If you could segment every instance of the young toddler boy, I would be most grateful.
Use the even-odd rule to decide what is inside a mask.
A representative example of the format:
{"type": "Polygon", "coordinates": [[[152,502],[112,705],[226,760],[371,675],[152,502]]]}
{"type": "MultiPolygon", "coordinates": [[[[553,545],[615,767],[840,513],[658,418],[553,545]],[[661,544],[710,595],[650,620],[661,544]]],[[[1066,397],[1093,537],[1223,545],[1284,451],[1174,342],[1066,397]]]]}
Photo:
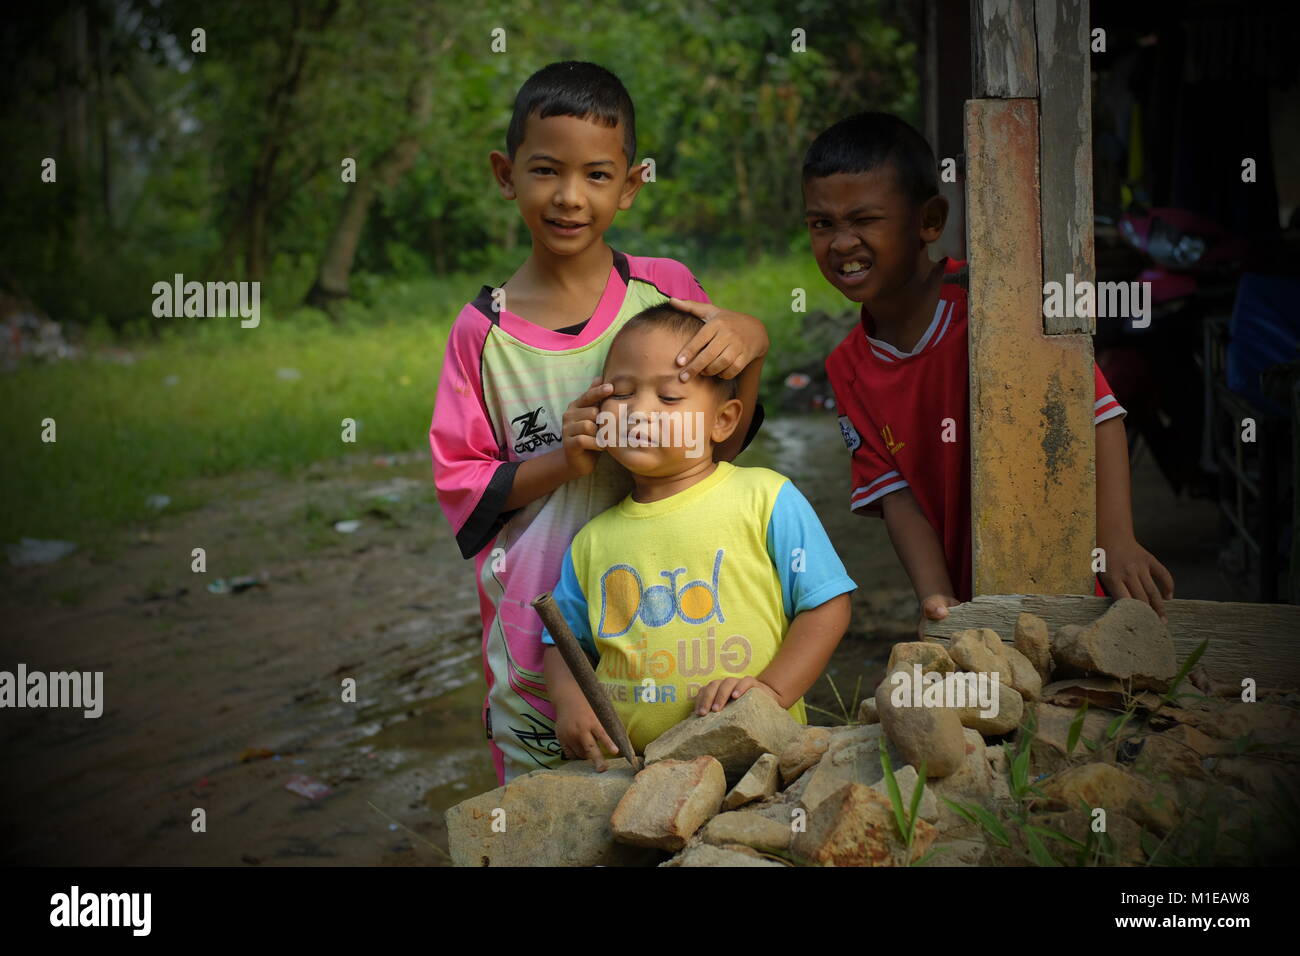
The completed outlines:
{"type": "Polygon", "coordinates": [[[675,260],[630,256],[609,248],[603,237],[618,211],[630,208],[643,183],[643,165],[636,163],[635,108],[618,77],[593,63],[565,62],[548,65],[527,80],[517,94],[503,152],[493,151],[489,159],[501,196],[515,202],[533,240],[529,256],[509,280],[497,288],[486,286],[462,309],[450,330],[429,436],[437,494],[464,557],[474,558],[483,628],[483,663],[488,689],[481,715],[500,784],[528,771],[556,766],[562,758],[554,727],[555,712],[542,676],[541,625],[529,602],[559,578],[561,558],[572,536],[593,516],[622,499],[632,484],[625,471],[592,444],[583,430],[610,389],[597,383],[610,341],[629,316],[671,297],[693,300],[711,319],[682,350],[679,378],[707,372],[736,380],[746,411],[716,454],[727,460],[739,452],[762,419],[754,401],[768,340],[761,322],[750,316],[708,308],[705,294],[686,267],[675,260]]]}
{"type": "MultiPolygon", "coordinates": [[[[596,421],[583,424],[585,432],[633,475],[632,494],[585,525],[567,549],[553,595],[570,628],[589,654],[637,753],[668,729],[691,715],[715,711],[748,691],[769,694],[800,723],[807,723],[803,694],[821,674],[850,621],[849,592],[855,589],[809,503],[788,479],[768,469],[715,461],[711,449],[732,437],[744,414],[734,380],[704,377],[681,382],[676,359],[684,344],[699,332],[700,318],[670,306],[655,306],[630,319],[614,339],[605,362],[604,380],[613,386],[596,421]]],[[[556,707],[556,734],[567,756],[606,767],[603,753],[617,753],[547,633],[543,631],[546,682],[556,707]]]]}
{"type": "MultiPolygon", "coordinates": [[[[931,261],[926,248],[943,234],[948,202],[939,193],[934,155],[922,136],[902,120],[884,113],[863,113],[842,120],[820,134],[807,152],[802,173],[806,220],[814,256],[825,278],[850,300],[861,304],[861,322],[828,357],[826,365],[852,461],[851,510],[884,518],[890,537],[914,587],[924,620],[945,618],[949,606],[972,598],[967,303],[965,288],[944,281],[966,263],[931,261]],[[954,420],[958,441],[944,441],[940,422],[954,420]]],[[[1163,600],[1173,597],[1174,580],[1162,564],[1139,544],[1133,534],[1124,415],[1099,368],[1095,370],[1097,544],[1107,556],[1096,593],[1144,600],[1163,616],[1163,600]]]]}

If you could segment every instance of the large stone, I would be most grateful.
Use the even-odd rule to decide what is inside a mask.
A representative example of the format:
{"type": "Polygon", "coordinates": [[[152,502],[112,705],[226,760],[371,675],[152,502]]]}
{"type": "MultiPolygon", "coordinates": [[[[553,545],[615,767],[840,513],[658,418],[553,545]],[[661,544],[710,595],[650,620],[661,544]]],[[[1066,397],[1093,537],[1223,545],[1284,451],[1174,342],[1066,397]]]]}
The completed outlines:
{"type": "Polygon", "coordinates": [[[984,710],[978,705],[956,708],[959,721],[963,727],[976,730],[987,736],[998,736],[1010,733],[1020,725],[1024,712],[1024,703],[1019,693],[1000,678],[996,685],[998,696],[995,713],[990,716],[984,716],[984,710]]]}
{"type": "Polygon", "coordinates": [[[1087,627],[1067,626],[1060,628],[1053,641],[1052,652],[1057,665],[1057,676],[1109,676],[1131,682],[1135,689],[1165,690],[1178,669],[1173,642],[1166,626],[1150,606],[1136,599],[1122,598],[1115,601],[1101,617],[1087,627]]]}
{"type": "Polygon", "coordinates": [[[919,664],[923,673],[950,673],[958,669],[943,644],[927,642],[900,642],[893,646],[885,671],[886,675],[901,669],[910,673],[914,664],[919,664]]]}
{"type": "Polygon", "coordinates": [[[445,812],[452,863],[461,866],[633,866],[654,862],[654,851],[615,842],[610,823],[611,814],[632,785],[633,772],[625,759],[607,760],[608,770],[598,773],[589,761],[568,762],[564,770],[539,770],[517,777],[508,784],[459,803],[445,812]]]}
{"type": "Polygon", "coordinates": [[[1217,714],[1215,737],[1224,740],[1247,739],[1255,748],[1289,750],[1300,740],[1300,711],[1293,708],[1264,702],[1244,702],[1238,701],[1226,707],[1217,714]]]}
{"type": "Polygon", "coordinates": [[[938,827],[948,837],[962,837],[975,835],[981,832],[979,826],[970,822],[950,807],[946,801],[951,801],[965,806],[978,805],[991,810],[994,805],[994,777],[987,755],[987,749],[981,733],[972,729],[965,729],[963,739],[964,760],[958,771],[944,778],[927,782],[927,788],[932,789],[936,797],[939,814],[938,827]]]}
{"type": "Polygon", "coordinates": [[[960,630],[952,635],[952,641],[948,649],[948,654],[960,670],[972,672],[1001,672],[1005,681],[1007,666],[1005,661],[1003,643],[996,632],[988,628],[960,630]]]}
{"type": "Polygon", "coordinates": [[[730,844],[740,844],[765,852],[783,852],[789,848],[792,836],[792,826],[755,811],[721,813],[710,820],[701,833],[703,842],[719,846],[730,844]]]}
{"type": "Polygon", "coordinates": [[[793,806],[801,805],[803,796],[813,776],[813,772],[805,772],[792,784],[784,790],[779,792],[776,797],[780,802],[793,806]]]}
{"type": "Polygon", "coordinates": [[[1117,710],[1125,710],[1131,698],[1119,680],[1107,677],[1089,678],[1076,677],[1063,679],[1046,685],[1042,688],[1040,699],[1057,706],[1076,709],[1086,702],[1092,707],[1102,707],[1117,710]]]}
{"type": "Polygon", "coordinates": [[[831,728],[831,738],[826,753],[834,756],[837,752],[857,744],[874,741],[878,742],[884,735],[882,727],[878,724],[865,725],[859,724],[854,724],[831,728]]]}
{"type": "Polygon", "coordinates": [[[721,763],[709,756],[700,756],[690,760],[660,760],[641,771],[613,811],[610,823],[614,838],[623,843],[672,851],[680,850],[695,831],[719,811],[726,789],[721,763]]]}
{"type": "MultiPolygon", "coordinates": [[[[1063,811],[1030,814],[1030,822],[1070,838],[1087,847],[1091,838],[1093,846],[1102,849],[1101,865],[1142,865],[1147,861],[1141,845],[1142,827],[1132,819],[1118,812],[1107,812],[1104,834],[1092,831],[1093,815],[1078,809],[1063,811]],[[1110,855],[1106,854],[1106,838],[1108,838],[1110,855]]],[[[1040,841],[1056,860],[1066,864],[1078,862],[1079,850],[1065,843],[1047,838],[1040,841]]]]}
{"type": "Polygon", "coordinates": [[[1032,766],[1035,773],[1054,772],[1080,760],[1088,759],[1091,753],[1084,740],[1089,740],[1097,744],[1104,743],[1107,728],[1119,713],[1090,707],[1085,714],[1080,734],[1073,749],[1067,752],[1069,730],[1078,713],[1077,709],[1070,709],[1040,702],[1035,707],[1036,724],[1033,743],[1032,766]]]}
{"type": "Polygon", "coordinates": [[[1204,778],[1207,774],[1204,764],[1206,758],[1223,752],[1225,745],[1211,738],[1192,727],[1181,724],[1177,724],[1160,733],[1138,735],[1134,740],[1134,745],[1140,748],[1135,764],[1136,769],[1157,777],[1163,773],[1178,777],[1204,778]]]}
{"type": "Polygon", "coordinates": [[[815,765],[826,751],[831,741],[831,730],[825,727],[810,726],[804,729],[792,739],[788,745],[781,751],[778,763],[782,784],[786,786],[795,781],[805,771],[815,765]]]}
{"type": "Polygon", "coordinates": [[[897,824],[889,801],[871,788],[857,783],[849,783],[808,813],[805,830],[794,835],[791,848],[795,859],[806,865],[839,866],[902,866],[923,855],[936,838],[937,830],[924,820],[916,821],[910,857],[898,831],[897,824]]]}
{"type": "Polygon", "coordinates": [[[937,779],[955,772],[963,761],[962,728],[958,712],[955,708],[918,706],[894,706],[891,700],[891,688],[887,680],[876,692],[876,704],[884,734],[894,744],[905,762],[919,768],[924,761],[928,777],[937,779]]]}
{"type": "MultiPolygon", "coordinates": [[[[905,813],[909,811],[919,779],[919,775],[914,767],[908,765],[895,772],[895,781],[900,793],[901,804],[905,813]]],[[[921,799],[917,809],[919,819],[932,823],[937,823],[939,819],[938,805],[933,789],[927,785],[922,792],[921,799]]],[[[871,787],[889,800],[890,798],[887,779],[883,778],[871,787]]]]}
{"type": "Polygon", "coordinates": [[[791,827],[794,820],[806,812],[804,808],[798,804],[773,800],[747,809],[746,812],[757,814],[780,823],[787,828],[791,827]]]}
{"type": "Polygon", "coordinates": [[[648,765],[666,759],[689,760],[702,755],[714,756],[721,764],[729,784],[737,782],[763,753],[780,754],[795,736],[800,733],[802,726],[767,692],[758,688],[752,688],[739,698],[726,704],[722,710],[699,716],[692,715],[671,728],[647,746],[645,756],[648,765]]]}
{"type": "Polygon", "coordinates": [[[735,867],[784,866],[782,863],[762,857],[747,847],[737,846],[719,847],[707,844],[700,844],[687,849],[660,865],[664,867],[735,867]]]}
{"type": "Polygon", "coordinates": [[[1116,766],[1102,763],[1089,763],[1067,769],[1043,781],[1041,785],[1049,807],[1067,810],[1105,808],[1108,814],[1118,812],[1155,831],[1165,833],[1177,825],[1178,815],[1172,797],[1146,781],[1116,766]]]}
{"type": "Polygon", "coordinates": [[[916,865],[922,867],[977,867],[981,865],[987,851],[987,844],[980,836],[966,839],[956,839],[946,838],[935,842],[929,851],[928,859],[916,865]]]}
{"type": "Polygon", "coordinates": [[[1050,639],[1047,624],[1043,619],[1031,613],[1023,612],[1018,615],[1014,633],[1013,646],[1030,661],[1038,673],[1043,684],[1050,682],[1052,678],[1052,665],[1050,639]]]}
{"type": "Polygon", "coordinates": [[[1040,697],[1043,684],[1040,675],[1028,658],[1017,649],[1008,645],[1003,646],[1003,655],[1008,667],[1008,673],[1002,674],[1002,681],[1008,684],[1025,700],[1036,700],[1040,697]]]}
{"type": "Polygon", "coordinates": [[[771,796],[777,791],[779,780],[778,758],[772,754],[768,753],[761,756],[723,800],[722,810],[733,810],[750,802],[771,796]]]}
{"type": "Polygon", "coordinates": [[[806,810],[813,811],[825,800],[851,782],[871,786],[884,778],[884,772],[880,757],[880,738],[847,744],[827,753],[813,770],[804,775],[799,782],[807,781],[799,797],[799,802],[806,810]]]}
{"type": "Polygon", "coordinates": [[[1274,759],[1245,756],[1223,756],[1210,761],[1215,776],[1228,780],[1254,798],[1267,804],[1279,805],[1286,799],[1285,795],[1300,792],[1300,768],[1294,763],[1284,763],[1274,759]]]}

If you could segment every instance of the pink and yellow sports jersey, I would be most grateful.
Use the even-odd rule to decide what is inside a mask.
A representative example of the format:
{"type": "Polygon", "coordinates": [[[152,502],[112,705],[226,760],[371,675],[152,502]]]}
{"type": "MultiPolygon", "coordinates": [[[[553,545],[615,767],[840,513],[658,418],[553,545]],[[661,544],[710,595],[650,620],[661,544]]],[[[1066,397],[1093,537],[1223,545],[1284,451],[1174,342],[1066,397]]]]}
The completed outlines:
{"type": "Polygon", "coordinates": [[[554,729],[554,711],[543,680],[541,623],[529,602],[558,581],[564,554],[575,534],[592,518],[630,493],[631,477],[606,454],[590,476],[568,482],[520,510],[503,510],[520,462],[560,448],[563,412],[601,373],[610,342],[629,317],[670,297],[705,302],[709,300],[689,270],[676,260],[630,256],[614,251],[609,281],[596,310],[577,335],[542,328],[511,312],[488,285],[460,312],[450,331],[429,437],[438,498],[465,558],[474,557],[483,623],[483,661],[488,688],[482,716],[500,783],[532,770],[557,766],[562,760],[554,729]]]}

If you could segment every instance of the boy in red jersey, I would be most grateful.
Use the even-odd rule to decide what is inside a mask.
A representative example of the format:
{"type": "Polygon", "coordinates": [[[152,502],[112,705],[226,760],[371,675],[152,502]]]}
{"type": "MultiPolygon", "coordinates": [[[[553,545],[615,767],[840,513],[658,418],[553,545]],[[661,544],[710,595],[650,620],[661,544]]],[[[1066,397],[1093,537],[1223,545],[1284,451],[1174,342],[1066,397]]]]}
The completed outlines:
{"type": "MultiPolygon", "coordinates": [[[[828,357],[826,365],[852,460],[852,511],[881,516],[920,601],[922,621],[947,617],[946,608],[972,597],[967,309],[965,288],[948,280],[965,262],[931,262],[926,248],[943,234],[948,202],[939,195],[935,159],[925,139],[904,121],[885,113],[863,113],[842,120],[820,134],[807,152],[802,174],[806,219],[813,251],[824,277],[851,300],[862,304],[861,322],[828,357]]],[[[1097,542],[1107,558],[1096,593],[1144,600],[1163,617],[1163,600],[1173,597],[1174,580],[1166,568],[1137,542],[1132,527],[1127,446],[1120,407],[1100,370],[1095,370],[1097,542]]]]}

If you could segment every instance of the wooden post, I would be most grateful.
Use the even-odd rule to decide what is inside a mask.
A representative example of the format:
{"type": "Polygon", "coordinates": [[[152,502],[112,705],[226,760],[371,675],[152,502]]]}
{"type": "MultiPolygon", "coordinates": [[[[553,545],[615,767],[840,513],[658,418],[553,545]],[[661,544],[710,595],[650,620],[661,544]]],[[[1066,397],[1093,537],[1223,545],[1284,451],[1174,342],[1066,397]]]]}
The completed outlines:
{"type": "MultiPolygon", "coordinates": [[[[1041,194],[1040,88],[1055,84],[1058,65],[1078,62],[1056,51],[1041,65],[1035,24],[1035,0],[971,0],[973,96],[966,106],[967,228],[970,275],[969,298],[971,485],[974,594],[1037,593],[1092,594],[1091,553],[1095,543],[1095,497],[1092,344],[1088,334],[1045,334],[1043,317],[1044,235],[1068,236],[1057,219],[1067,204],[1041,194]],[[1044,227],[1042,209],[1053,217],[1044,227]]],[[[1053,189],[1065,188],[1058,177],[1053,189]]]]}
{"type": "MultiPolygon", "coordinates": [[[[1042,215],[1042,256],[1044,280],[1066,284],[1070,274],[1075,281],[1095,282],[1090,89],[1089,6],[1086,0],[1035,0],[1039,97],[1042,215]]],[[[1048,334],[1095,333],[1095,316],[1044,316],[1044,329],[1048,334]]]]}

